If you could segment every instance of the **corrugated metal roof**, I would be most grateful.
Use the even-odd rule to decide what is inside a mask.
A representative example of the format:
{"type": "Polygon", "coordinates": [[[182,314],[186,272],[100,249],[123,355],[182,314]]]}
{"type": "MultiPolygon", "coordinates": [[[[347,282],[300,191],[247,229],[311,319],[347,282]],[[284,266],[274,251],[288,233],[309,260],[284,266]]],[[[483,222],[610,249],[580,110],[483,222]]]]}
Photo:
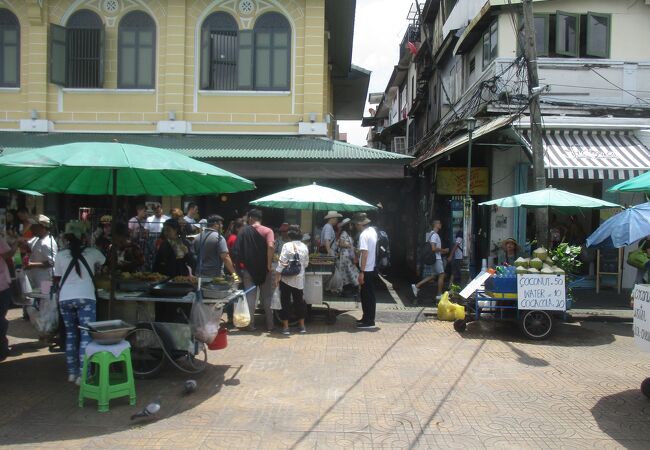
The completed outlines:
{"type": "Polygon", "coordinates": [[[0,132],[0,148],[6,154],[29,149],[75,142],[105,142],[117,139],[121,142],[157,147],[177,151],[193,158],[211,160],[376,160],[411,160],[409,156],[360,146],[318,137],[251,135],[171,135],[147,134],[51,133],[0,132]]]}

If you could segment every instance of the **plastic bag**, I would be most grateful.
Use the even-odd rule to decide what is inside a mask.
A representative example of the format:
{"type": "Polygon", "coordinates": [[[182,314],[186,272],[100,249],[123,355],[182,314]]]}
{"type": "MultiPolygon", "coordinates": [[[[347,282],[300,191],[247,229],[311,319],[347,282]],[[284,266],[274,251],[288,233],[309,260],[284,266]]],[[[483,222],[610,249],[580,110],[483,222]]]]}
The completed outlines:
{"type": "Polygon", "coordinates": [[[644,269],[649,259],[646,251],[642,249],[638,249],[629,253],[627,259],[627,263],[632,266],[638,269],[644,269]]]}
{"type": "Polygon", "coordinates": [[[33,326],[38,333],[40,337],[47,337],[57,332],[59,324],[58,309],[56,296],[51,296],[39,300],[34,305],[28,306],[26,308],[30,321],[33,326]]]}
{"type": "Polygon", "coordinates": [[[337,264],[337,266],[335,270],[327,285],[326,290],[331,292],[340,293],[343,287],[343,279],[341,275],[341,271],[337,264]]]}
{"type": "Polygon", "coordinates": [[[30,294],[32,290],[30,282],[24,270],[20,269],[16,269],[15,274],[15,278],[11,280],[12,297],[12,301],[15,305],[22,306],[31,305],[33,301],[31,298],[27,298],[25,294],[30,294]]]}
{"type": "Polygon", "coordinates": [[[233,318],[233,324],[239,328],[243,328],[249,326],[251,322],[251,318],[246,297],[242,295],[237,301],[234,307],[233,318]]]}
{"type": "Polygon", "coordinates": [[[437,316],[439,320],[448,321],[461,320],[465,318],[465,308],[461,305],[456,304],[449,301],[449,293],[445,291],[442,295],[440,300],[438,304],[438,316],[437,316]]]}
{"type": "Polygon", "coordinates": [[[213,305],[208,305],[197,299],[192,305],[190,316],[191,331],[196,340],[208,344],[214,341],[217,335],[219,330],[222,311],[222,307],[216,307],[213,305]]]}
{"type": "Polygon", "coordinates": [[[280,296],[280,292],[279,288],[276,288],[273,293],[271,305],[271,309],[276,310],[281,310],[282,308],[280,296]]]}

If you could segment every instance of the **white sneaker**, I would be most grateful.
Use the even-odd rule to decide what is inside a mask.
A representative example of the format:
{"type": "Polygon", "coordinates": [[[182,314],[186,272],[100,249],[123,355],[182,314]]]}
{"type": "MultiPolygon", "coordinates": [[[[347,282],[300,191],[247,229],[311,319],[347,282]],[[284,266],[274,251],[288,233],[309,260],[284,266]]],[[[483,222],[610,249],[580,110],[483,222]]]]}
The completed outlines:
{"type": "Polygon", "coordinates": [[[71,374],[69,375],[68,376],[68,382],[75,382],[77,377],[76,376],[76,375],[71,374]]]}
{"type": "Polygon", "coordinates": [[[411,284],[411,288],[414,296],[415,297],[417,298],[419,290],[416,286],[415,284],[411,284]]]}

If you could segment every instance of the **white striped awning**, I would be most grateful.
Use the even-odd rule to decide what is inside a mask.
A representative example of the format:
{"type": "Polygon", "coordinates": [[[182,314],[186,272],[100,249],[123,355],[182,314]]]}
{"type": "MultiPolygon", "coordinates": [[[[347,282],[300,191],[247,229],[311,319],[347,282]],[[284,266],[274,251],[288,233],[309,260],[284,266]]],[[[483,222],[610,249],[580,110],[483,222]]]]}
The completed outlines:
{"type": "MultiPolygon", "coordinates": [[[[594,130],[545,130],[543,137],[544,142],[545,164],[548,178],[599,180],[607,179],[618,180],[630,179],[650,170],[650,152],[631,132],[594,130]]],[[[530,130],[525,130],[522,135],[530,142],[530,130]]]]}

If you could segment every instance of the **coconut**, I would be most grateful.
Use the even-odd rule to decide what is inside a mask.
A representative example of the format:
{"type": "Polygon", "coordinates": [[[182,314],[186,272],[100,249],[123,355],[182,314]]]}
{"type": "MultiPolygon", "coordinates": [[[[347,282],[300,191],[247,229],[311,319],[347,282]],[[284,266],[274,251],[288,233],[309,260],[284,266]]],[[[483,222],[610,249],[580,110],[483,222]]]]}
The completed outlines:
{"type": "Polygon", "coordinates": [[[519,267],[527,268],[530,261],[522,257],[520,257],[514,262],[514,266],[519,267]]]}
{"type": "Polygon", "coordinates": [[[548,266],[547,266],[543,268],[542,268],[540,272],[542,274],[555,274],[554,270],[548,266]]]}
{"type": "Polygon", "coordinates": [[[530,274],[538,274],[539,272],[539,270],[533,267],[532,267],[528,269],[527,268],[527,272],[530,274]]]}
{"type": "Polygon", "coordinates": [[[564,275],[565,273],[566,272],[562,269],[558,267],[555,267],[554,269],[554,273],[558,275],[564,275]]]}
{"type": "Polygon", "coordinates": [[[515,271],[517,275],[518,274],[527,274],[529,269],[523,266],[518,266],[515,271]]]}
{"type": "Polygon", "coordinates": [[[538,247],[540,248],[535,249],[532,253],[535,258],[538,258],[543,261],[547,259],[548,257],[548,250],[543,247],[538,247]]]}
{"type": "Polygon", "coordinates": [[[554,262],[550,257],[548,257],[543,261],[550,266],[554,266],[555,263],[554,262]]]}
{"type": "Polygon", "coordinates": [[[543,265],[543,261],[539,258],[534,258],[530,260],[529,265],[529,266],[538,270],[542,269],[543,265]]]}

